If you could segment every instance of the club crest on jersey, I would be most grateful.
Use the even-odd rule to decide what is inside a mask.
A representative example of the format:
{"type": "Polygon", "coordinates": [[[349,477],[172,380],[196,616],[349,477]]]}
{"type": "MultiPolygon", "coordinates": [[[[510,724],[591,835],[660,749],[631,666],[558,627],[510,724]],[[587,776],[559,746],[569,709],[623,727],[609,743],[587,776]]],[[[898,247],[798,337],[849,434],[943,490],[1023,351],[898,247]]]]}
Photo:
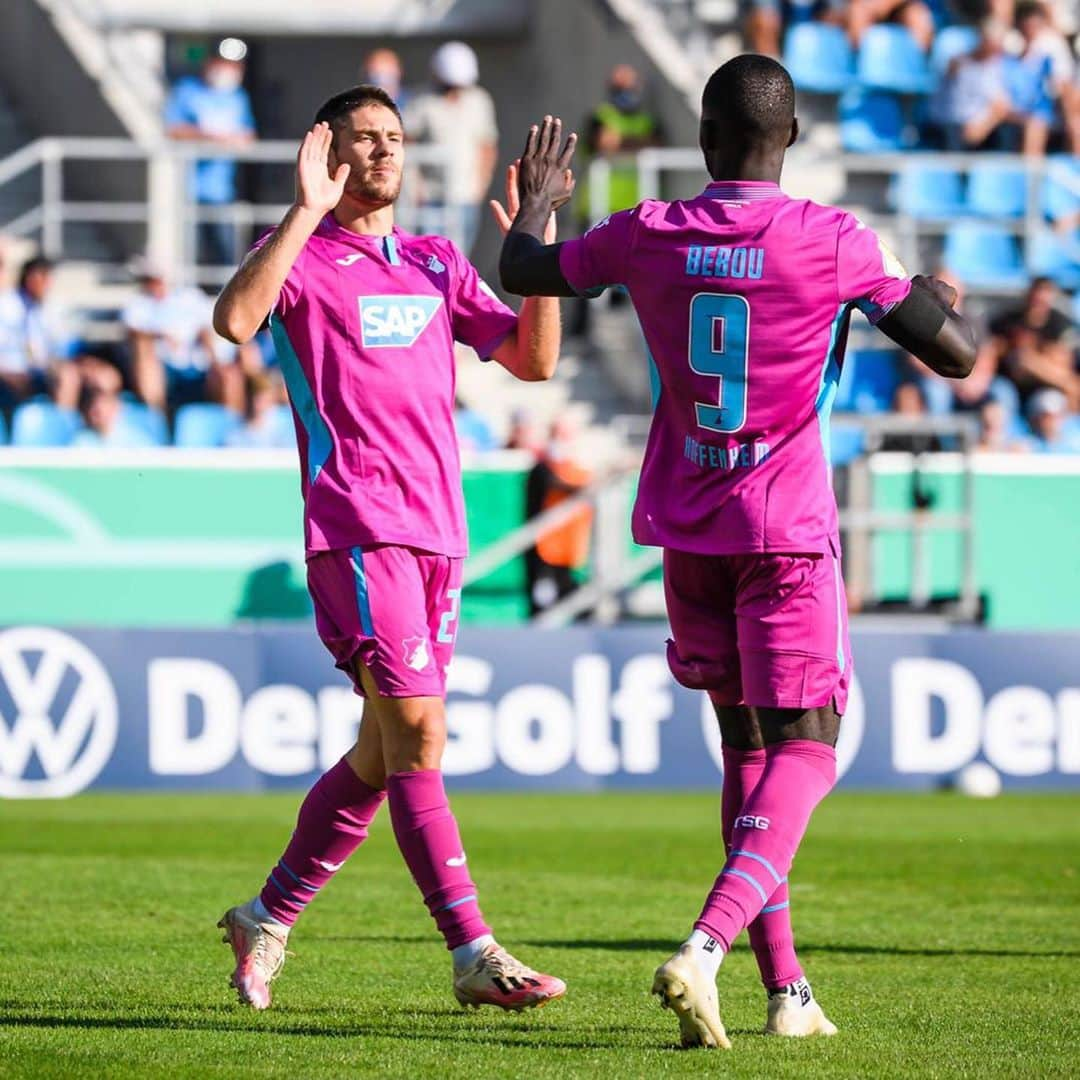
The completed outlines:
{"type": "Polygon", "coordinates": [[[407,348],[414,344],[429,324],[443,302],[442,297],[424,296],[387,295],[383,296],[363,296],[358,298],[363,347],[367,348],[390,347],[407,348]]]}
{"type": "Polygon", "coordinates": [[[403,660],[406,666],[412,670],[419,672],[424,670],[430,665],[430,654],[426,640],[420,637],[403,638],[403,660]]]}

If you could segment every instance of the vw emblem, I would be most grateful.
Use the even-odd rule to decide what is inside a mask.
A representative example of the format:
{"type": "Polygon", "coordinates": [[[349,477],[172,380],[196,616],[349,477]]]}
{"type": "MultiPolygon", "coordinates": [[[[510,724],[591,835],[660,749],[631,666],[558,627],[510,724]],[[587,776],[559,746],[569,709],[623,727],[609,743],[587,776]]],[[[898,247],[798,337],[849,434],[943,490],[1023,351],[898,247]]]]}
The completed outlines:
{"type": "Polygon", "coordinates": [[[0,798],[65,797],[81,791],[96,778],[110,758],[118,737],[118,710],[115,691],[108,674],[96,656],[80,642],[57,630],[39,627],[19,627],[0,632],[0,798]]]}

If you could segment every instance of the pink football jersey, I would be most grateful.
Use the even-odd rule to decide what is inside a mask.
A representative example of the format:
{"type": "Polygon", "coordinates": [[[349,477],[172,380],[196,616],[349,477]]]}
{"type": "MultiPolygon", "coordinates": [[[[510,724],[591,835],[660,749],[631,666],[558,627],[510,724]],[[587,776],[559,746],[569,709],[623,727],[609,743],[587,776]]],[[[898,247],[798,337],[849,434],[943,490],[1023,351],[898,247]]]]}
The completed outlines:
{"type": "Polygon", "coordinates": [[[516,326],[517,316],[494,295],[461,252],[446,238],[409,235],[397,229],[388,237],[361,236],[346,230],[327,214],[296,260],[270,318],[270,327],[296,419],[305,509],[305,542],[308,553],[379,543],[402,545],[453,557],[465,556],[467,548],[459,453],[453,418],[456,376],[453,346],[456,339],[487,358],[516,326]]]}
{"type": "Polygon", "coordinates": [[[626,286],[641,324],[653,368],[654,411],[632,523],[637,542],[704,554],[760,552],[825,553],[838,527],[829,463],[829,415],[840,372],[852,307],[858,307],[874,322],[907,296],[911,284],[902,266],[874,234],[849,212],[787,197],[776,184],[760,182],[712,182],[697,198],[673,202],[647,201],[632,210],[615,214],[561,249],[561,267],[569,283],[583,294],[608,285],[626,286]]]}

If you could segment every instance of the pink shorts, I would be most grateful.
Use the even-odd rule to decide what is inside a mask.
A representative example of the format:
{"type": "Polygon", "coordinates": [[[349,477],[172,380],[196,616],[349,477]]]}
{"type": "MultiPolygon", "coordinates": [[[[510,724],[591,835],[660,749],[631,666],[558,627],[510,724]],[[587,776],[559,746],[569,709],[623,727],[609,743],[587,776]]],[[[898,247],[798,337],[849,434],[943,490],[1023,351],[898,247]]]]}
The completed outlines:
{"type": "Polygon", "coordinates": [[[381,697],[446,696],[446,669],[453,654],[460,604],[463,560],[393,545],[377,545],[320,553],[308,558],[307,569],[309,590],[313,600],[318,633],[340,668],[352,677],[358,693],[364,693],[356,677],[355,661],[359,659],[370,672],[381,697]]]}
{"type": "Polygon", "coordinates": [[[852,667],[847,624],[847,606],[838,557],[839,545],[835,543],[831,554],[774,554],[700,555],[670,550],[664,551],[664,583],[670,624],[675,639],[668,644],[668,662],[677,681],[688,688],[706,690],[717,704],[800,709],[820,708],[832,702],[840,715],[845,710],[852,667]]]}

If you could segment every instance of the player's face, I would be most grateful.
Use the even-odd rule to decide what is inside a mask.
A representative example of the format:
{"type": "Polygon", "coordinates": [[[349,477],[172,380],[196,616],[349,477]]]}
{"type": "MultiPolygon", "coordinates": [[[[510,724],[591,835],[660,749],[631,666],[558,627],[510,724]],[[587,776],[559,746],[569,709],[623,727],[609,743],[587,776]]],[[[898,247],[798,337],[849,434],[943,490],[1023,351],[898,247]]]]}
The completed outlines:
{"type": "Polygon", "coordinates": [[[345,125],[337,130],[330,158],[331,175],[341,162],[352,166],[345,190],[346,197],[368,204],[387,205],[396,201],[401,190],[404,150],[403,130],[397,117],[390,109],[373,103],[354,110],[349,116],[345,125]]]}

